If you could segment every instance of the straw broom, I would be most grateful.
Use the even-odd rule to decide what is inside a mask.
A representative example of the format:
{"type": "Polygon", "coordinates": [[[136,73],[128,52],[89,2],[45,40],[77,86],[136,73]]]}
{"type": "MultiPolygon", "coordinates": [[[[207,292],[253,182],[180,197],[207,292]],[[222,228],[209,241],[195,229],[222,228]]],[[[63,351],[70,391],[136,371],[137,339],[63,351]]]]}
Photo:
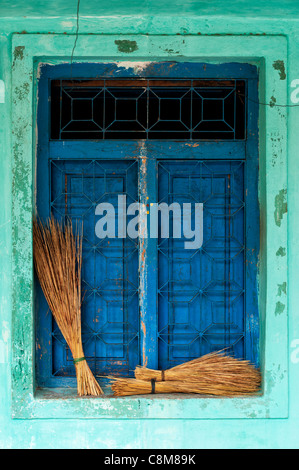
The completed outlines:
{"type": "Polygon", "coordinates": [[[136,379],[127,379],[111,378],[112,382],[112,389],[115,396],[137,395],[151,393],[192,393],[222,396],[231,396],[250,395],[259,391],[261,383],[261,378],[260,373],[249,361],[241,360],[225,355],[222,351],[214,352],[164,371],[153,370],[138,366],[135,370],[135,375],[136,379]]]}
{"type": "Polygon", "coordinates": [[[248,361],[235,358],[225,354],[223,350],[208,354],[166,370],[154,370],[143,367],[137,366],[135,370],[135,378],[141,380],[148,380],[155,379],[156,381],[171,380],[177,380],[192,379],[197,380],[200,376],[205,375],[211,377],[216,380],[221,380],[225,377],[231,377],[232,380],[247,380],[252,379],[253,381],[260,380],[260,372],[248,361]]]}
{"type": "Polygon", "coordinates": [[[132,395],[157,394],[165,394],[176,393],[195,394],[210,395],[227,397],[251,395],[257,392],[256,387],[245,387],[244,390],[237,384],[228,386],[220,383],[216,384],[212,381],[204,380],[200,380],[197,382],[185,382],[173,381],[155,382],[154,388],[151,382],[134,379],[118,378],[110,378],[113,382],[111,387],[115,396],[119,397],[132,395]]]}
{"type": "Polygon", "coordinates": [[[104,393],[92,373],[84,357],[81,333],[81,277],[82,255],[82,237],[73,234],[72,226],[69,221],[64,227],[52,217],[45,225],[35,219],[33,223],[33,242],[34,264],[43,292],[57,324],[71,351],[75,365],[77,380],[77,391],[79,396],[91,395],[96,397],[104,393]]]}

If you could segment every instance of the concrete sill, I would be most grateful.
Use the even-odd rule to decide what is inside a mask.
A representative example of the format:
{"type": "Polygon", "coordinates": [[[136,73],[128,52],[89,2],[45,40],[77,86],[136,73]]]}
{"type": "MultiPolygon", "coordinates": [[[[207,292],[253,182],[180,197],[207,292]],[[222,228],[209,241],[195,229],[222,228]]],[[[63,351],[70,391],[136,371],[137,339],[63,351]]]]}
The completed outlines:
{"type": "MultiPolygon", "coordinates": [[[[222,400],[233,400],[237,397],[219,397],[211,395],[195,394],[178,393],[164,394],[148,394],[131,396],[119,397],[114,397],[110,390],[104,390],[105,394],[99,397],[94,397],[90,396],[86,397],[78,397],[76,388],[70,388],[72,387],[65,388],[61,387],[59,388],[37,388],[35,394],[35,398],[44,400],[51,399],[62,399],[87,400],[128,399],[148,399],[152,400],[155,399],[159,400],[168,399],[182,400],[189,399],[211,399],[218,400],[219,398],[222,400]]],[[[249,397],[247,396],[241,396],[236,398],[241,399],[255,398],[263,396],[263,392],[260,392],[249,397]]]]}

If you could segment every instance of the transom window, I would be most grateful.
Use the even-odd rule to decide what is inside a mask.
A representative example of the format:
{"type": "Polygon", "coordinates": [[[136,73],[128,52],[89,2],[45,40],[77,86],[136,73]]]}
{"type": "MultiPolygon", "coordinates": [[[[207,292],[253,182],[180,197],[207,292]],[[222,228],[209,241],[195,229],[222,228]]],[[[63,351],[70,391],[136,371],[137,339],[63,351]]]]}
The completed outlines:
{"type": "Polygon", "coordinates": [[[146,139],[165,140],[178,139],[183,140],[226,139],[241,140],[245,138],[245,101],[246,85],[244,80],[234,80],[138,79],[128,79],[84,80],[53,80],[51,88],[51,135],[53,139],[146,139]]]}
{"type": "MultiPolygon", "coordinates": [[[[255,67],[245,64],[214,65],[190,63],[166,63],[163,67],[158,63],[146,67],[142,76],[135,74],[133,68],[121,72],[112,64],[93,64],[94,78],[90,78],[90,64],[82,64],[74,80],[69,80],[62,66],[44,66],[39,85],[37,179],[37,209],[41,217],[47,218],[52,212],[57,219],[83,222],[82,313],[82,332],[84,353],[95,375],[101,376],[111,374],[131,377],[136,364],[165,369],[224,347],[236,356],[259,363],[258,344],[257,271],[259,228],[257,188],[258,174],[258,152],[257,72],[255,67]],[[191,204],[191,221],[195,216],[195,204],[203,204],[203,243],[196,249],[186,248],[186,237],[175,238],[173,232],[174,212],[169,212],[169,237],[161,237],[161,216],[158,220],[158,234],[156,238],[108,237],[101,239],[96,235],[95,227],[99,218],[95,208],[103,202],[112,204],[116,212],[116,233],[119,196],[125,196],[126,207],[137,201],[145,204],[149,213],[153,204],[191,204]]],[[[76,378],[71,354],[55,322],[48,313],[48,306],[36,282],[37,342],[37,377],[40,385],[55,386],[69,385],[76,378]]],[[[134,217],[128,214],[127,222],[134,217]]]]}

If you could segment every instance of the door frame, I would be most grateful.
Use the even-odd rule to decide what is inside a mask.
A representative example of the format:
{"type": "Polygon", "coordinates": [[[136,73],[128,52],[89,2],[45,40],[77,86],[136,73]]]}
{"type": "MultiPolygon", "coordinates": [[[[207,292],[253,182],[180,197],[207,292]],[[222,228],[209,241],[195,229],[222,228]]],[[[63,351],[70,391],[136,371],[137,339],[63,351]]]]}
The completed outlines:
{"type": "Polygon", "coordinates": [[[211,63],[243,62],[255,65],[259,68],[259,101],[270,106],[260,105],[259,116],[260,143],[259,148],[259,197],[261,229],[260,234],[260,256],[258,265],[259,291],[261,369],[263,376],[263,390],[261,396],[239,399],[215,399],[184,396],[179,399],[175,397],[128,398],[124,399],[105,398],[92,400],[78,400],[73,390],[36,390],[34,360],[35,323],[33,301],[32,218],[35,186],[36,128],[37,87],[42,63],[60,64],[68,62],[73,45],[73,35],[38,34],[14,34],[12,38],[12,191],[12,401],[12,415],[16,418],[32,419],[41,418],[110,418],[125,419],[152,418],[167,419],[284,418],[288,417],[288,319],[287,298],[285,292],[277,299],[277,286],[287,282],[287,256],[278,256],[278,249],[282,246],[287,254],[287,216],[286,211],[287,191],[287,116],[285,111],[273,105],[273,95],[278,103],[288,103],[287,82],[274,65],[279,59],[287,70],[287,39],[283,36],[212,35],[208,36],[122,36],[123,41],[135,41],[138,46],[134,51],[119,51],[116,45],[117,37],[112,35],[79,35],[74,62],[113,62],[121,69],[132,68],[140,72],[149,61],[169,60],[169,49],[175,50],[175,60],[211,63]]]}

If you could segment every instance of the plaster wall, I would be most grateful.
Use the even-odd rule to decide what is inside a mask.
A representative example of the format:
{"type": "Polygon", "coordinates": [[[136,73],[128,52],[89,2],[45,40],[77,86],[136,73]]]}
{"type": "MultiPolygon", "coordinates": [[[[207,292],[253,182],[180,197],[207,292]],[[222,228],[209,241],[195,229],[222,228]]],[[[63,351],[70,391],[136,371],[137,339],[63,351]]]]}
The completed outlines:
{"type": "MultiPolygon", "coordinates": [[[[299,383],[299,291],[298,286],[299,264],[299,222],[296,216],[299,210],[298,191],[298,137],[299,107],[280,109],[287,117],[287,193],[273,192],[269,197],[273,205],[273,217],[278,217],[282,228],[288,223],[288,244],[275,247],[278,260],[288,255],[288,269],[286,285],[273,289],[273,301],[276,309],[266,310],[266,315],[273,315],[273,320],[281,315],[287,307],[289,312],[287,337],[288,351],[288,410],[285,418],[217,419],[89,419],[60,418],[54,408],[52,419],[11,419],[12,313],[15,307],[13,294],[12,260],[13,256],[12,233],[23,231],[21,212],[19,226],[12,225],[13,201],[13,186],[16,169],[13,165],[12,106],[11,72],[13,63],[16,58],[12,48],[12,34],[17,33],[68,34],[75,34],[76,20],[69,10],[56,12],[55,19],[49,12],[47,17],[40,11],[34,16],[26,16],[5,13],[6,18],[0,18],[0,78],[5,85],[1,87],[0,106],[0,318],[0,447],[7,448],[217,448],[286,448],[299,447],[299,406],[297,398],[299,383]]],[[[120,53],[123,60],[129,60],[134,53],[124,35],[130,35],[130,42],[135,41],[137,48],[141,35],[164,35],[168,38],[169,60],[174,60],[179,55],[174,46],[177,36],[214,35],[260,36],[279,35],[286,37],[287,45],[286,70],[278,62],[276,71],[280,80],[286,80],[288,104],[293,104],[291,98],[297,78],[299,84],[299,22],[295,15],[284,14],[280,17],[260,14],[256,4],[254,18],[249,12],[211,15],[199,12],[194,5],[183,15],[178,15],[178,7],[165,16],[149,9],[134,17],[133,13],[120,15],[116,4],[115,10],[106,15],[102,11],[100,17],[86,15],[80,19],[80,34],[113,34],[119,37],[118,43],[112,41],[109,52],[111,58],[120,53]]],[[[272,153],[272,166],[279,165],[281,148],[278,140],[273,137],[273,147],[267,150],[272,153]]],[[[271,96],[271,84],[266,83],[265,96],[271,96]]],[[[20,298],[27,295],[25,287],[19,293],[20,298]]],[[[267,243],[272,243],[269,235],[267,243]]]]}

